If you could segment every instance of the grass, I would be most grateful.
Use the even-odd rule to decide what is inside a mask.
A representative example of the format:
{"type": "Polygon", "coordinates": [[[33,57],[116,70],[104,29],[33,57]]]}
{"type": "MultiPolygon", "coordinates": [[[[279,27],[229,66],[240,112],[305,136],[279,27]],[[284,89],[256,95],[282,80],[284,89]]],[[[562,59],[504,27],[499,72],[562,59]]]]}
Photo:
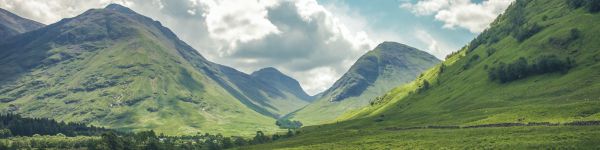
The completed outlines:
{"type": "Polygon", "coordinates": [[[595,149],[600,148],[596,143],[600,138],[600,127],[595,126],[581,127],[574,127],[559,126],[555,127],[508,127],[486,128],[464,129],[425,129],[394,131],[388,131],[375,128],[352,130],[338,130],[334,129],[320,130],[308,130],[302,134],[292,139],[287,139],[270,144],[266,144],[240,148],[241,149],[595,149]]]}

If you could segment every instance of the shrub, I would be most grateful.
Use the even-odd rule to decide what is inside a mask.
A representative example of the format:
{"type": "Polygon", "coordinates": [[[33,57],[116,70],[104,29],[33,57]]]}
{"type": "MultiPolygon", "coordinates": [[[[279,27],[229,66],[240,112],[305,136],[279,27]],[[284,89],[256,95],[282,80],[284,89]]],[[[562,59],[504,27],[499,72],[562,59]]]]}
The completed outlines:
{"type": "Polygon", "coordinates": [[[572,8],[576,9],[581,7],[585,5],[586,4],[586,0],[566,0],[567,5],[572,8]]]}
{"type": "Polygon", "coordinates": [[[599,12],[600,10],[600,0],[588,0],[588,11],[594,13],[599,12]]]}
{"type": "Polygon", "coordinates": [[[504,83],[516,80],[525,78],[529,76],[541,74],[551,73],[558,72],[566,73],[569,69],[573,67],[575,63],[572,59],[568,58],[564,61],[559,59],[556,55],[546,55],[538,57],[533,64],[529,65],[527,59],[522,57],[515,61],[509,64],[501,63],[496,67],[489,69],[488,74],[489,79],[493,81],[497,79],[500,83],[504,83]]]}
{"type": "Polygon", "coordinates": [[[513,35],[516,40],[517,38],[517,41],[521,42],[531,37],[536,34],[542,30],[544,28],[536,23],[535,23],[528,26],[518,29],[516,33],[513,35]]]}

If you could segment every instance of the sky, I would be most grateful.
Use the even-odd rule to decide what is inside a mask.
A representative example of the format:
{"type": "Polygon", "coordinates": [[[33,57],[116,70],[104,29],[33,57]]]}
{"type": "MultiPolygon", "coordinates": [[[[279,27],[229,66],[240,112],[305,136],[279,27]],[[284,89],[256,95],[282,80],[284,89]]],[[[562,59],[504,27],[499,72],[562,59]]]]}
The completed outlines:
{"type": "Polygon", "coordinates": [[[51,24],[63,18],[70,18],[82,13],[86,10],[94,8],[102,8],[111,3],[117,3],[128,7],[141,14],[159,21],[172,30],[184,41],[189,44],[211,61],[229,66],[248,73],[267,67],[273,67],[298,80],[305,91],[311,95],[324,91],[345,73],[358,58],[384,41],[400,42],[427,52],[441,59],[450,53],[459,49],[488,27],[490,23],[515,0],[341,0],[0,0],[0,7],[23,17],[47,24],[51,24]]]}

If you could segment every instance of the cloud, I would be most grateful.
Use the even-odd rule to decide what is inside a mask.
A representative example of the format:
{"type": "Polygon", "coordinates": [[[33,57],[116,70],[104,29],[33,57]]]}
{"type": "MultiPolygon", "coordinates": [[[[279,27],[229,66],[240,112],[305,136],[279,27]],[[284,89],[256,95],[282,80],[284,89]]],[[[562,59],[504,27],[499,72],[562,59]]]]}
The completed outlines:
{"type": "Polygon", "coordinates": [[[427,45],[427,47],[426,51],[435,56],[438,58],[443,59],[447,55],[449,50],[452,50],[448,45],[443,42],[442,42],[433,36],[428,32],[422,29],[416,29],[414,34],[419,41],[427,45]]]}
{"type": "Polygon", "coordinates": [[[69,17],[73,17],[81,13],[90,8],[95,8],[100,6],[104,6],[111,3],[115,3],[120,4],[126,6],[130,6],[134,3],[128,0],[102,0],[92,1],[70,0],[0,0],[0,7],[8,10],[12,12],[16,12],[20,15],[25,17],[29,19],[32,19],[45,24],[50,24],[58,21],[63,18],[69,17]]]}
{"type": "Polygon", "coordinates": [[[63,18],[72,17],[92,8],[101,8],[110,3],[118,3],[129,7],[139,13],[157,20],[174,31],[180,38],[190,44],[209,60],[222,64],[227,65],[248,73],[264,67],[275,67],[287,74],[297,79],[308,93],[315,94],[326,89],[350,67],[355,60],[374,46],[374,42],[360,26],[345,26],[347,22],[362,24],[362,20],[354,20],[350,17],[345,17],[341,19],[314,0],[150,0],[91,0],[87,1],[73,0],[0,0],[0,6],[19,15],[48,24],[55,22],[63,18]]]}
{"type": "MultiPolygon", "coordinates": [[[[225,39],[227,44],[221,50],[226,52],[221,54],[222,59],[228,60],[226,64],[248,71],[255,70],[261,67],[273,66],[294,77],[299,80],[307,91],[312,94],[325,90],[327,88],[348,69],[353,62],[373,46],[373,42],[369,38],[366,33],[362,31],[352,30],[346,26],[337,18],[314,0],[299,0],[297,1],[281,1],[271,7],[264,7],[267,13],[265,19],[277,29],[259,38],[247,40],[241,40],[225,39]],[[331,80],[318,80],[326,78],[331,80]]],[[[219,34],[212,31],[211,34],[219,34]]]]}
{"type": "Polygon", "coordinates": [[[450,1],[448,0],[422,0],[414,4],[407,2],[404,3],[399,7],[409,9],[415,14],[418,15],[431,15],[441,10],[442,9],[446,8],[450,5],[450,1]]]}
{"type": "Polygon", "coordinates": [[[467,29],[473,33],[479,33],[488,28],[490,23],[510,5],[515,0],[486,0],[480,3],[474,3],[469,0],[421,0],[414,4],[407,2],[401,4],[400,7],[411,10],[411,12],[417,15],[435,15],[436,20],[444,22],[443,28],[455,29],[453,28],[459,27],[467,29]]]}

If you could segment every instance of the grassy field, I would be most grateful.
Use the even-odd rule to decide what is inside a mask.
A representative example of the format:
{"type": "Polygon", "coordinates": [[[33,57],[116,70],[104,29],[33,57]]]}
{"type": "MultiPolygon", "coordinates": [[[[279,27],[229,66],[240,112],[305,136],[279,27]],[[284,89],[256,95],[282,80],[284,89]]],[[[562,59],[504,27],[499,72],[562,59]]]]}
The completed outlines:
{"type": "Polygon", "coordinates": [[[597,143],[600,139],[600,127],[596,126],[576,127],[557,126],[553,127],[505,127],[485,128],[463,129],[423,129],[392,131],[383,130],[375,128],[366,129],[348,130],[325,129],[309,130],[294,138],[273,143],[240,148],[241,149],[348,149],[598,149],[600,147],[597,143]]]}

